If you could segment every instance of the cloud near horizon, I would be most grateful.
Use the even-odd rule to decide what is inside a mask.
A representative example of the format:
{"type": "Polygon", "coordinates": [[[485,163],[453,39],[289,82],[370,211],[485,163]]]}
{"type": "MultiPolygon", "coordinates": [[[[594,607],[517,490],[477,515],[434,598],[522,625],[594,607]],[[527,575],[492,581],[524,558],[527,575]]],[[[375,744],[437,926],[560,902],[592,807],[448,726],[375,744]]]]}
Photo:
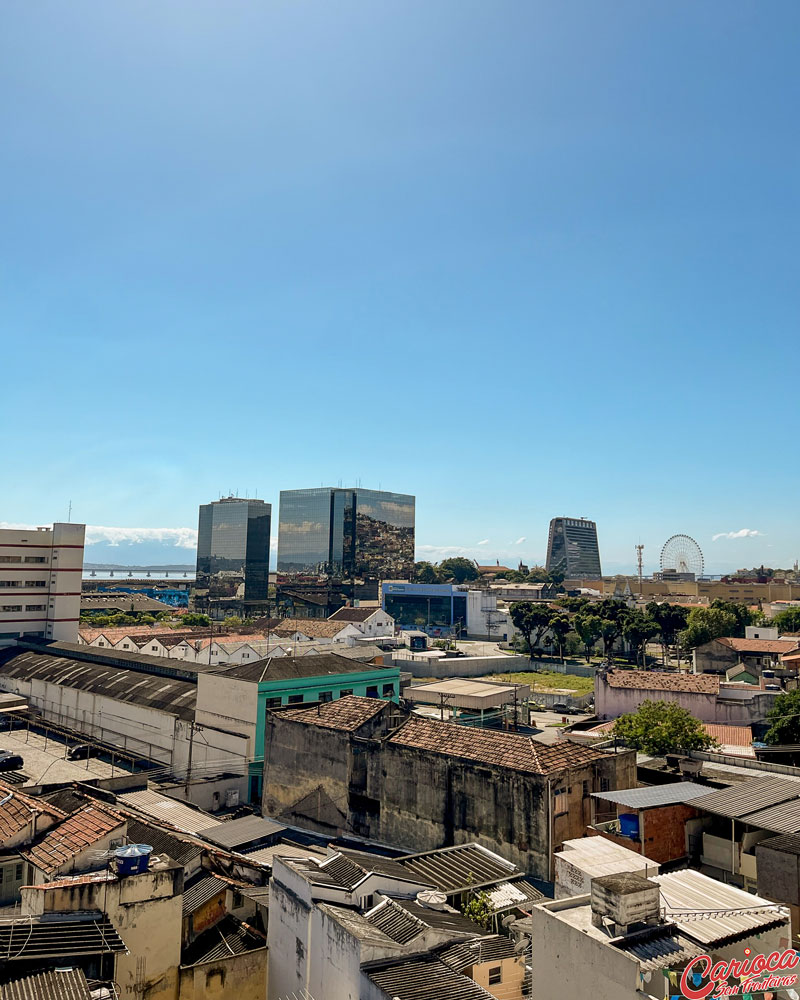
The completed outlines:
{"type": "Polygon", "coordinates": [[[754,529],[743,528],[737,531],[722,532],[712,535],[712,541],[715,542],[720,539],[733,540],[759,536],[763,537],[764,533],[754,529]]]}
{"type": "MultiPolygon", "coordinates": [[[[85,545],[106,544],[113,546],[151,542],[158,542],[179,548],[196,549],[197,543],[197,530],[189,527],[167,528],[132,528],[86,525],[85,545]]],[[[27,524],[0,522],[0,528],[25,529],[33,530],[36,526],[27,524]]]]}

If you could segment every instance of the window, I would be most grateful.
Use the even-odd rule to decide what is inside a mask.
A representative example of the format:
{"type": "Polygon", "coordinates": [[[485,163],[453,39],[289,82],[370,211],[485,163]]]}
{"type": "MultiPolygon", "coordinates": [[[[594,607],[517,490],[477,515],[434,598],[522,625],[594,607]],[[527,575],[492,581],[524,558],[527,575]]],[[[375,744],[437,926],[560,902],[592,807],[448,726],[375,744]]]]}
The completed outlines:
{"type": "Polygon", "coordinates": [[[490,967],[488,971],[488,985],[496,985],[502,982],[502,966],[497,966],[495,967],[490,967]]]}
{"type": "Polygon", "coordinates": [[[271,709],[280,708],[282,704],[282,700],[281,697],[270,697],[266,699],[266,708],[271,709]]]}
{"type": "Polygon", "coordinates": [[[6,581],[0,580],[0,588],[16,588],[20,585],[18,581],[6,581]]]}
{"type": "Polygon", "coordinates": [[[37,588],[43,588],[47,586],[47,581],[26,581],[25,584],[26,587],[37,588]]]}
{"type": "Polygon", "coordinates": [[[391,684],[383,684],[383,696],[391,698],[395,693],[394,689],[394,685],[390,683],[391,684]]]}
{"type": "Polygon", "coordinates": [[[340,697],[342,697],[349,696],[353,694],[353,689],[341,689],[340,693],[340,697]]]}
{"type": "Polygon", "coordinates": [[[242,655],[242,659],[248,659],[250,654],[248,653],[243,653],[242,655]]]}
{"type": "Polygon", "coordinates": [[[567,814],[568,810],[568,798],[566,789],[562,788],[554,790],[554,816],[567,814]]]}
{"type": "Polygon", "coordinates": [[[23,560],[18,556],[12,556],[2,555],[0,558],[0,563],[8,563],[6,564],[15,563],[19,563],[23,560]]]}
{"type": "Polygon", "coordinates": [[[607,778],[601,778],[600,783],[600,792],[610,791],[610,780],[607,778]]]}
{"type": "Polygon", "coordinates": [[[319,693],[319,702],[328,702],[332,701],[333,697],[332,691],[324,691],[319,693]]]}
{"type": "Polygon", "coordinates": [[[303,703],[303,695],[301,694],[299,695],[290,695],[288,698],[288,704],[299,704],[303,703]]]}
{"type": "Polygon", "coordinates": [[[124,649],[128,649],[130,648],[130,644],[126,642],[123,643],[123,647],[124,649]]]}
{"type": "Polygon", "coordinates": [[[371,686],[366,688],[366,697],[378,698],[378,690],[377,686],[371,686]]]}
{"type": "Polygon", "coordinates": [[[2,607],[2,612],[18,612],[22,611],[22,606],[18,605],[6,605],[2,607]]]}
{"type": "Polygon", "coordinates": [[[47,557],[43,556],[24,556],[24,563],[29,564],[43,564],[47,563],[47,557]]]}
{"type": "Polygon", "coordinates": [[[40,604],[36,604],[34,605],[26,605],[25,610],[29,612],[34,611],[46,611],[48,606],[40,604]]]}
{"type": "Polygon", "coordinates": [[[152,645],[151,648],[152,651],[157,651],[158,647],[157,645],[152,645]]]}

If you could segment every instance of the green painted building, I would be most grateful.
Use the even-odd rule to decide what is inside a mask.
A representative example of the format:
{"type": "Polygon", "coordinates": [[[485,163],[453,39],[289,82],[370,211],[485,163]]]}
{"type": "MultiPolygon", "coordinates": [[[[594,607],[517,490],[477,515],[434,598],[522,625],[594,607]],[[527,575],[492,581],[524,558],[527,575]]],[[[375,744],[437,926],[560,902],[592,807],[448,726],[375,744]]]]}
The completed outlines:
{"type": "Polygon", "coordinates": [[[253,763],[250,767],[249,797],[252,802],[260,799],[263,768],[265,720],[267,710],[289,706],[331,701],[350,694],[397,701],[399,696],[400,667],[365,663],[334,653],[323,653],[294,657],[273,657],[253,663],[230,665],[198,675],[197,720],[202,722],[204,718],[215,725],[252,736],[253,763]]]}

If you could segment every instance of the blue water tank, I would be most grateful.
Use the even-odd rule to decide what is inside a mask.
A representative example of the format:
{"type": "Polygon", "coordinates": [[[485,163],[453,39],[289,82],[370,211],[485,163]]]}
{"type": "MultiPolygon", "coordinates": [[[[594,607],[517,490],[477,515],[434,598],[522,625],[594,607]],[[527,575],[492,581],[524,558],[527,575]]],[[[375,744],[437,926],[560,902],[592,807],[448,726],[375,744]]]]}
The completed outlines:
{"type": "Polygon", "coordinates": [[[124,847],[118,848],[115,853],[118,875],[125,876],[147,872],[149,865],[149,858],[153,848],[149,845],[141,844],[129,844],[124,847]]]}
{"type": "Polygon", "coordinates": [[[638,839],[639,835],[639,823],[638,814],[632,814],[620,814],[618,817],[621,835],[633,839],[638,839]]]}

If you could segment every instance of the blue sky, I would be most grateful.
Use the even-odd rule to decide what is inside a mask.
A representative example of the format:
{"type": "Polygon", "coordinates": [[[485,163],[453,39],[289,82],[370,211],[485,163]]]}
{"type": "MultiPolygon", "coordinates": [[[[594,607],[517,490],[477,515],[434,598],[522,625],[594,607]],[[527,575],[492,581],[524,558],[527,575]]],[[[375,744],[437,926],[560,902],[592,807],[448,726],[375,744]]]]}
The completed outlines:
{"type": "Polygon", "coordinates": [[[416,493],[419,555],[436,558],[457,550],[484,559],[543,558],[549,517],[561,513],[597,519],[605,568],[631,567],[639,539],[651,567],[666,536],[685,531],[699,539],[711,571],[763,562],[784,566],[800,555],[795,373],[799,362],[797,41],[800,9],[796,2],[480,2],[474,0],[323,2],[43,0],[0,10],[0,320],[2,324],[2,522],[41,523],[64,518],[71,498],[75,521],[136,530],[196,528],[197,505],[234,489],[277,502],[279,489],[349,481],[416,493]]]}

